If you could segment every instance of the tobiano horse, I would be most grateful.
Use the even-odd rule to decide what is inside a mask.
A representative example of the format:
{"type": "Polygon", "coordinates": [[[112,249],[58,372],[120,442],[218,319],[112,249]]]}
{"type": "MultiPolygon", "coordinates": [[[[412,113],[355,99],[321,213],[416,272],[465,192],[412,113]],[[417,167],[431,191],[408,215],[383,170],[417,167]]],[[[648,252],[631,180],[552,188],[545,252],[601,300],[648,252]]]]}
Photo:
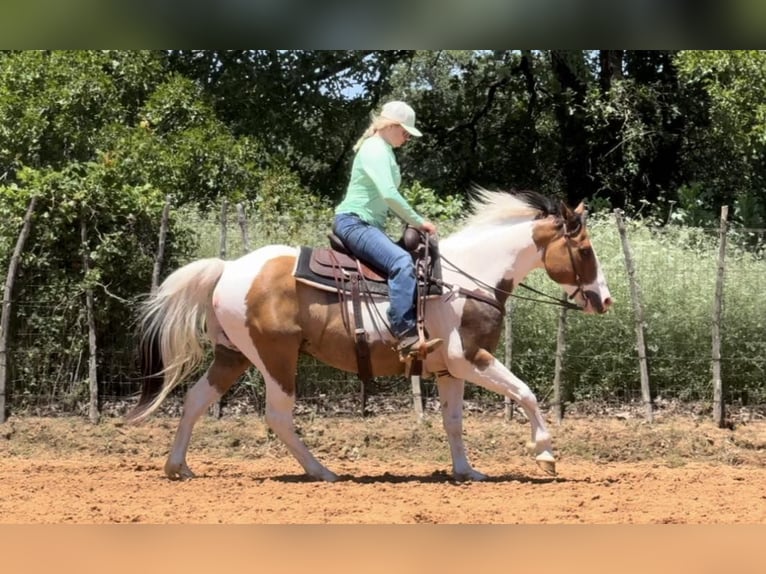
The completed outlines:
{"type": "MultiPolygon", "coordinates": [[[[141,324],[145,344],[158,350],[160,362],[144,380],[139,401],[126,419],[137,423],[155,411],[172,390],[200,366],[205,336],[214,347],[214,359],[205,373],[187,392],[183,412],[164,470],[169,479],[193,478],[186,457],[195,421],[254,364],[265,381],[265,421],[311,478],[329,481],[339,477],[314,457],[295,431],[293,416],[296,394],[296,371],[300,353],[305,353],[335,368],[356,373],[355,338],[348,328],[348,315],[354,312],[350,302],[341,303],[337,294],[299,282],[293,274],[300,248],[286,245],[267,245],[229,262],[215,257],[194,261],[171,273],[142,306],[141,324]]],[[[531,191],[490,191],[480,188],[471,200],[471,211],[457,232],[439,240],[444,292],[425,301],[425,327],[430,336],[443,339],[445,343],[423,359],[422,376],[436,379],[442,417],[450,449],[454,479],[461,481],[488,478],[469,464],[463,439],[463,397],[465,380],[510,398],[522,408],[532,428],[529,447],[541,469],[554,476],[555,460],[551,438],[536,398],[528,386],[492,355],[501,337],[506,299],[531,271],[540,267],[569,294],[573,304],[586,313],[604,314],[613,302],[589,235],[583,203],[572,209],[559,201],[531,191]]],[[[361,311],[369,336],[369,347],[374,377],[404,374],[407,365],[400,360],[392,334],[379,324],[388,307],[387,297],[377,297],[361,311]]]]}

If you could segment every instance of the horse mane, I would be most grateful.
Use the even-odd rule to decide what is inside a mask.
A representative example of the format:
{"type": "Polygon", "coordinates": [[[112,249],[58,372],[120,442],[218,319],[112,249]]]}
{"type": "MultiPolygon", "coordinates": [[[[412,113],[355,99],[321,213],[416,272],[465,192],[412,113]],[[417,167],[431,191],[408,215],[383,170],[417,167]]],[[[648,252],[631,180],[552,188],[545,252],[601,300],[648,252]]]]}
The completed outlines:
{"type": "Polygon", "coordinates": [[[559,200],[531,190],[506,190],[492,191],[478,186],[474,186],[470,195],[469,213],[466,222],[469,226],[476,225],[487,225],[503,223],[513,219],[537,219],[553,215],[557,216],[561,213],[559,200]]]}

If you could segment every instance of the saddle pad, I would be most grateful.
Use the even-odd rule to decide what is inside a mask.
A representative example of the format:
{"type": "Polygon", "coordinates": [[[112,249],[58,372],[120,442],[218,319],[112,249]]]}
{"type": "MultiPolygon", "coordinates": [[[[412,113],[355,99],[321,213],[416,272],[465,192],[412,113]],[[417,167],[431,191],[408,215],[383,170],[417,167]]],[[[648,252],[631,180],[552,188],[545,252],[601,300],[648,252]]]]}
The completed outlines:
{"type": "MultiPolygon", "coordinates": [[[[350,283],[348,273],[358,273],[353,266],[350,271],[337,270],[338,275],[346,278],[335,280],[332,270],[332,256],[327,252],[332,251],[333,255],[340,260],[352,261],[349,257],[341,253],[325,248],[314,248],[301,245],[293,274],[295,278],[301,281],[326,290],[336,291],[341,286],[345,292],[350,292],[350,283]],[[314,251],[319,252],[317,257],[314,251]]],[[[360,279],[360,291],[367,292],[388,296],[388,283],[365,279],[360,279]]]]}

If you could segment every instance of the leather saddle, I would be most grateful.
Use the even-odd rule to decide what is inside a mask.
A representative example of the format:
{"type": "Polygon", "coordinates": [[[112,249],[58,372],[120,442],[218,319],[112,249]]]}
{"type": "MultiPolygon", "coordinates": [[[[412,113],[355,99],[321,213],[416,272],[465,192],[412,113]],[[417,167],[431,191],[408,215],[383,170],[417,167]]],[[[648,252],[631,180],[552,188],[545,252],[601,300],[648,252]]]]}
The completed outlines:
{"type": "MultiPolygon", "coordinates": [[[[301,247],[295,271],[295,277],[341,291],[351,292],[352,278],[364,283],[364,290],[372,293],[388,296],[387,274],[374,266],[353,256],[346,248],[340,238],[330,231],[328,237],[330,247],[301,247]]],[[[429,296],[442,294],[442,288],[432,280],[441,278],[441,268],[438,255],[438,246],[434,240],[430,240],[429,265],[424,274],[417,263],[425,253],[425,240],[421,233],[412,227],[407,227],[397,243],[411,253],[419,275],[418,281],[427,283],[429,296]]]]}
{"type": "MultiPolygon", "coordinates": [[[[386,273],[354,257],[332,231],[328,236],[331,247],[315,248],[301,246],[293,275],[296,279],[327,289],[337,291],[340,303],[350,299],[353,307],[353,328],[346,310],[343,322],[354,337],[358,376],[362,384],[362,412],[366,414],[364,386],[370,382],[374,376],[369,345],[362,318],[362,303],[365,292],[389,296],[386,273]]],[[[431,239],[426,243],[425,236],[415,228],[407,227],[397,243],[412,254],[418,280],[418,303],[424,302],[427,295],[438,295],[442,294],[440,261],[437,242],[431,239]]],[[[413,358],[411,369],[416,372],[422,369],[422,360],[413,358]]],[[[416,307],[420,322],[424,306],[419,303],[416,307]]]]}

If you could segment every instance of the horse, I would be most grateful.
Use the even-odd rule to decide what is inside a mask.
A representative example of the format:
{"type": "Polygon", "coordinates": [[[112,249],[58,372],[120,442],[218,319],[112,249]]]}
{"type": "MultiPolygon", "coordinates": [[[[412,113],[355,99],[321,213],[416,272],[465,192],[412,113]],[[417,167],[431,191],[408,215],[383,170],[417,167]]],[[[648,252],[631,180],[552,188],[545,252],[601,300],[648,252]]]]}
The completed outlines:
{"type": "MultiPolygon", "coordinates": [[[[213,362],[186,394],[182,415],[163,470],[169,479],[194,478],[186,458],[194,424],[252,365],[260,371],[265,383],[265,421],[312,480],[335,481],[340,477],[317,460],[297,434],[292,414],[296,400],[296,369],[301,352],[340,370],[356,374],[355,339],[347,319],[355,310],[335,293],[300,282],[293,276],[300,247],[276,244],[262,246],[234,260],[207,258],[193,261],[171,273],[142,303],[139,320],[143,348],[155,350],[136,405],[126,416],[128,422],[139,423],[156,410],[171,391],[201,365],[205,337],[213,347],[213,362]]],[[[489,478],[469,464],[463,439],[463,394],[466,381],[510,398],[520,406],[530,423],[531,439],[527,444],[539,467],[549,475],[557,474],[552,439],[532,389],[492,355],[501,336],[507,298],[532,270],[540,268],[569,295],[569,304],[589,314],[604,314],[613,302],[586,225],[586,209],[582,202],[573,209],[561,201],[534,191],[475,189],[459,229],[438,241],[443,291],[424,300],[424,325],[430,336],[443,339],[444,344],[422,359],[422,377],[436,379],[443,425],[451,452],[452,476],[456,481],[478,481],[489,478]]],[[[408,366],[395,351],[396,340],[381,324],[389,302],[385,296],[375,296],[361,311],[369,340],[369,352],[374,376],[404,375],[408,366]]]]}

